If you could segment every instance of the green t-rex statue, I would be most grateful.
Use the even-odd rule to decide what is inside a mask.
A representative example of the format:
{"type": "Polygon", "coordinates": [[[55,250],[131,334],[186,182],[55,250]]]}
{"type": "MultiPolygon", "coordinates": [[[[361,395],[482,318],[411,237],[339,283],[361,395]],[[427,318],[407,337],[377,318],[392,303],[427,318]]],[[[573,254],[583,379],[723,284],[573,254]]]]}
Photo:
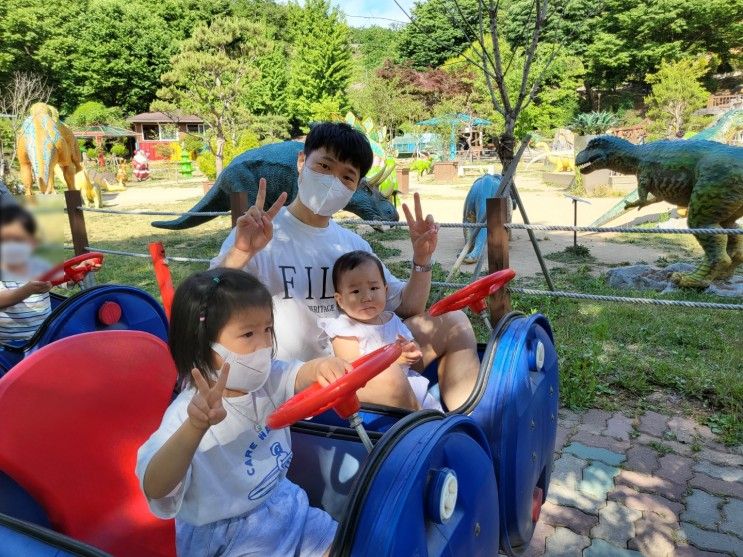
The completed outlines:
{"type": "MultiPolygon", "coordinates": [[[[743,216],[743,148],[731,146],[712,141],[658,141],[642,145],[635,145],[618,137],[602,136],[590,141],[586,148],[576,156],[576,165],[583,174],[607,168],[620,173],[637,175],[639,200],[627,204],[625,208],[636,207],[640,208],[663,200],[688,209],[687,221],[690,228],[738,228],[735,221],[743,216]]],[[[737,265],[743,262],[743,235],[712,235],[696,234],[696,238],[704,250],[705,260],[691,273],[674,273],[670,279],[680,286],[700,288],[708,286],[711,280],[728,278],[733,274],[737,265]]]]}

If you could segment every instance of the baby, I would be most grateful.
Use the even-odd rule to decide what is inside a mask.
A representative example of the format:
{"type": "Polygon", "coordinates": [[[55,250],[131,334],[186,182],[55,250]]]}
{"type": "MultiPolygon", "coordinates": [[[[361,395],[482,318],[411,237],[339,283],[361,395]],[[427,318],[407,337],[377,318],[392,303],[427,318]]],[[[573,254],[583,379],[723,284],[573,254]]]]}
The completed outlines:
{"type": "Polygon", "coordinates": [[[362,356],[401,337],[409,341],[403,349],[403,353],[396,363],[371,380],[357,393],[363,402],[376,398],[369,393],[382,391],[392,394],[397,407],[413,410],[424,408],[442,409],[440,403],[428,393],[428,380],[409,368],[421,359],[421,352],[410,331],[395,313],[385,310],[387,287],[381,262],[371,253],[359,250],[346,253],[335,261],[332,274],[336,302],[340,315],[335,318],[321,318],[317,322],[331,341],[335,355],[347,361],[353,361],[362,356]]]}

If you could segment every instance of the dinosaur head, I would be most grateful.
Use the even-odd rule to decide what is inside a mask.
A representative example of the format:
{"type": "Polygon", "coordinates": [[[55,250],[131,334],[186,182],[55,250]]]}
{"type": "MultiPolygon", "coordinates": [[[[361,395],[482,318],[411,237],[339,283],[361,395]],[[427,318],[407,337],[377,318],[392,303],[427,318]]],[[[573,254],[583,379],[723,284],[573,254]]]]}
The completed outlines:
{"type": "Polygon", "coordinates": [[[399,215],[395,207],[388,197],[386,197],[380,192],[378,184],[384,180],[379,180],[380,176],[378,175],[374,177],[362,179],[345,209],[357,215],[362,219],[367,220],[375,220],[398,221],[399,215]]]}
{"type": "Polygon", "coordinates": [[[628,170],[628,165],[631,165],[628,155],[631,157],[631,151],[634,147],[631,143],[623,139],[613,136],[603,135],[590,140],[586,148],[577,154],[575,159],[576,167],[580,170],[581,174],[588,174],[594,171],[602,169],[609,169],[617,171],[628,170]]]}

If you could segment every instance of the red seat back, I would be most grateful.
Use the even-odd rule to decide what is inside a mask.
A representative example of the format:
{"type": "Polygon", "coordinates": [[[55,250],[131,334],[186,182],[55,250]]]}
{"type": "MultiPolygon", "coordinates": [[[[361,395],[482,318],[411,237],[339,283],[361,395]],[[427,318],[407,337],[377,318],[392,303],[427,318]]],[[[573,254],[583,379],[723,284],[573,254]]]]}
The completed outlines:
{"type": "Polygon", "coordinates": [[[175,556],[174,524],[151,515],[134,473],[137,450],[157,428],[170,401],[176,378],[175,366],[164,342],[148,333],[136,331],[99,331],[72,336],[53,343],[30,355],[0,379],[0,469],[14,479],[44,507],[55,530],[118,556],[175,556]]]}

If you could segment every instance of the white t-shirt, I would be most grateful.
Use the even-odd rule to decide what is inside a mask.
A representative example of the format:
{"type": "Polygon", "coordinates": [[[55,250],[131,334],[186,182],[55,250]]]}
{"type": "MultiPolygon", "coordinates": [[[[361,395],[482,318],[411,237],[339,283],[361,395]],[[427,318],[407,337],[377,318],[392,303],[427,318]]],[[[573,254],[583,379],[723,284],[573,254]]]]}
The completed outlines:
{"type": "MultiPolygon", "coordinates": [[[[373,253],[369,244],[356,233],[344,228],[331,219],[327,227],[319,228],[305,224],[291,214],[284,206],[273,220],[273,237],[269,244],[250,261],[244,270],[256,276],[276,298],[298,300],[319,317],[333,317],[337,315],[332,278],[332,270],[336,260],[347,252],[358,250],[373,253]]],[[[402,292],[406,282],[398,280],[384,266],[384,273],[388,286],[387,309],[394,311],[400,305],[402,292]]],[[[234,227],[221,246],[219,256],[211,261],[211,268],[220,266],[235,240],[234,227]]]]}
{"type": "MultiPolygon", "coordinates": [[[[33,294],[17,304],[0,309],[0,342],[17,341],[24,341],[31,338],[51,312],[51,305],[49,292],[40,294],[33,294]]],[[[30,281],[35,280],[51,268],[49,263],[40,258],[32,257],[29,261],[26,273],[19,275],[0,269],[0,291],[17,289],[30,281]]]]}
{"type": "MultiPolygon", "coordinates": [[[[297,361],[289,363],[274,360],[269,377],[263,388],[243,396],[223,398],[223,405],[227,412],[226,418],[218,424],[209,428],[203,437],[181,484],[168,496],[156,500],[148,499],[151,511],[160,518],[175,518],[196,526],[242,515],[260,506],[276,486],[285,479],[292,457],[289,428],[271,430],[265,424],[266,417],[275,409],[295,394],[295,380],[302,363],[297,361]]],[[[187,419],[187,407],[195,392],[192,387],[180,393],[167,409],[159,428],[138,451],[136,471],[141,487],[148,464],[153,456],[187,419]]]]}

